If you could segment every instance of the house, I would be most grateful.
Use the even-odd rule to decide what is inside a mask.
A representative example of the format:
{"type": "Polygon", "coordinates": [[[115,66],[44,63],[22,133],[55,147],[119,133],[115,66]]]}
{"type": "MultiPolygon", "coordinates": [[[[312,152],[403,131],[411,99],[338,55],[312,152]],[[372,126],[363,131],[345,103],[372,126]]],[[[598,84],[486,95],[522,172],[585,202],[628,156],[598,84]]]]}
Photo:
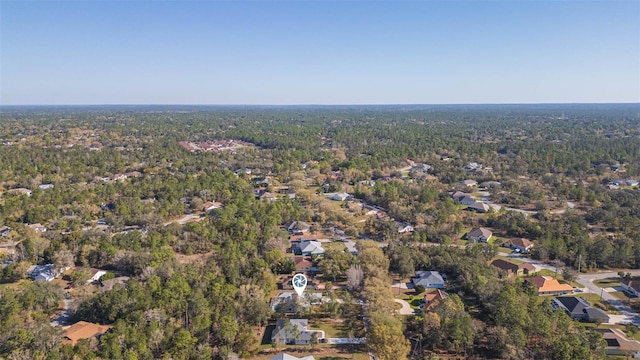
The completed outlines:
{"type": "Polygon", "coordinates": [[[409,224],[399,223],[398,226],[398,233],[403,233],[412,232],[414,231],[414,227],[413,226],[409,224]]]}
{"type": "Polygon", "coordinates": [[[80,339],[88,339],[94,337],[99,337],[103,334],[107,332],[112,326],[100,325],[83,321],[79,321],[65,329],[65,334],[66,342],[75,345],[80,339]]]}
{"type": "Polygon", "coordinates": [[[270,299],[270,305],[273,311],[277,311],[285,313],[297,313],[305,310],[309,310],[311,305],[317,305],[322,303],[322,293],[319,292],[315,293],[306,293],[302,296],[298,296],[298,294],[294,292],[282,292],[270,299]]]}
{"type": "Polygon", "coordinates": [[[536,276],[534,277],[525,279],[525,281],[529,283],[537,289],[538,295],[561,295],[573,292],[573,287],[567,284],[561,284],[554,278],[550,276],[536,276]]]}
{"type": "Polygon", "coordinates": [[[609,321],[609,316],[603,311],[599,309],[591,307],[590,303],[585,298],[571,296],[567,297],[557,297],[552,302],[552,307],[555,309],[563,309],[572,319],[593,322],[605,323],[609,321]]]}
{"type": "Polygon", "coordinates": [[[438,289],[444,288],[445,281],[444,281],[443,277],[439,272],[435,271],[417,271],[416,276],[412,278],[412,283],[416,286],[422,286],[425,288],[440,288],[438,289]]]}
{"type": "Polygon", "coordinates": [[[517,264],[501,259],[497,259],[493,261],[492,260],[491,265],[501,270],[506,271],[509,275],[513,274],[518,275],[527,275],[531,273],[535,272],[535,268],[531,263],[526,263],[517,264]]]}
{"type": "Polygon", "coordinates": [[[11,229],[11,228],[7,226],[3,226],[1,227],[0,228],[0,235],[1,237],[5,237],[10,233],[11,229]]]}
{"type": "Polygon", "coordinates": [[[310,330],[308,327],[308,319],[281,319],[277,321],[276,326],[272,333],[272,343],[303,345],[306,344],[311,344],[314,337],[319,342],[325,338],[324,330],[310,330]]]}
{"type": "Polygon", "coordinates": [[[638,359],[640,358],[640,342],[635,340],[629,340],[626,336],[620,329],[611,328],[609,329],[594,329],[601,333],[606,343],[604,350],[606,355],[632,357],[638,359]]]}
{"type": "Polygon", "coordinates": [[[24,188],[17,188],[6,191],[8,194],[17,196],[22,195],[26,195],[30,197],[32,195],[32,191],[28,189],[24,188]]]}
{"type": "Polygon", "coordinates": [[[263,194],[259,196],[259,199],[262,200],[273,201],[277,200],[277,197],[271,193],[269,192],[264,192],[263,194]]]}
{"type": "Polygon", "coordinates": [[[469,205],[468,204],[467,210],[471,210],[475,211],[479,213],[484,213],[488,212],[491,208],[490,206],[484,203],[480,202],[474,202],[473,204],[469,205]]]}
{"type": "Polygon", "coordinates": [[[505,246],[520,252],[526,252],[530,250],[534,245],[534,243],[527,239],[521,238],[517,238],[515,239],[510,239],[504,244],[505,246]]]}
{"type": "Polygon", "coordinates": [[[300,235],[306,232],[309,232],[311,226],[307,223],[303,221],[293,221],[293,222],[286,224],[285,227],[288,232],[292,234],[300,235]]]}
{"type": "Polygon", "coordinates": [[[110,182],[111,181],[123,181],[127,178],[126,175],[122,174],[115,174],[109,177],[110,182]]]}
{"type": "Polygon", "coordinates": [[[470,195],[464,192],[460,191],[456,191],[452,193],[451,194],[451,195],[454,201],[460,202],[460,199],[466,196],[470,196],[470,195]]]}
{"type": "Polygon", "coordinates": [[[465,236],[467,240],[472,241],[475,243],[480,242],[488,242],[489,240],[492,236],[492,232],[489,230],[485,228],[479,227],[481,228],[475,228],[468,232],[465,236]]]}
{"type": "Polygon", "coordinates": [[[312,240],[305,240],[298,243],[293,244],[292,249],[295,255],[301,255],[306,256],[317,255],[323,255],[325,251],[320,242],[312,240]]]}
{"type": "Polygon", "coordinates": [[[38,186],[38,189],[43,190],[51,189],[54,188],[54,184],[49,183],[47,184],[42,184],[38,186]]]}
{"type": "Polygon", "coordinates": [[[629,281],[621,283],[621,286],[624,292],[636,297],[640,297],[640,283],[639,281],[629,280],[629,281]]]}
{"type": "Polygon", "coordinates": [[[43,224],[37,223],[35,224],[31,224],[26,227],[28,227],[36,232],[42,233],[47,231],[47,228],[42,225],[43,224]]]}
{"type": "Polygon", "coordinates": [[[476,200],[472,197],[470,195],[466,195],[458,200],[458,202],[462,205],[470,206],[476,203],[476,200]]]}
{"type": "Polygon", "coordinates": [[[307,257],[300,256],[296,256],[295,258],[294,256],[294,261],[296,269],[296,272],[316,273],[321,271],[319,267],[315,265],[311,259],[307,257]]]}
{"type": "Polygon", "coordinates": [[[132,171],[134,172],[129,172],[124,174],[125,177],[128,178],[137,178],[143,175],[141,173],[137,171],[132,171]]]}
{"type": "Polygon", "coordinates": [[[92,277],[86,281],[89,283],[98,282],[101,277],[107,273],[106,271],[102,270],[94,269],[90,269],[91,274],[92,272],[92,277]]]}
{"type": "Polygon", "coordinates": [[[62,269],[61,271],[56,270],[54,264],[47,264],[45,265],[34,265],[30,267],[27,271],[27,275],[30,275],[34,281],[51,281],[61,274],[61,273],[69,268],[62,269]]]}
{"type": "Polygon", "coordinates": [[[458,185],[462,185],[468,187],[473,187],[478,185],[477,181],[473,180],[466,179],[468,180],[465,180],[457,182],[458,185]]]}
{"type": "Polygon", "coordinates": [[[449,296],[446,292],[437,289],[436,291],[428,293],[424,295],[420,305],[423,311],[430,311],[440,304],[443,300],[449,296]]]}
{"type": "Polygon", "coordinates": [[[108,291],[112,289],[115,285],[119,284],[125,286],[126,282],[130,280],[130,277],[124,276],[119,276],[121,277],[116,277],[112,279],[106,280],[99,280],[102,286],[102,291],[108,291]]]}
{"type": "Polygon", "coordinates": [[[482,169],[482,164],[480,164],[476,162],[472,162],[467,164],[462,168],[467,172],[475,172],[481,169],[482,169]]]}
{"type": "Polygon", "coordinates": [[[410,172],[413,173],[421,172],[426,173],[430,171],[431,167],[430,165],[426,164],[419,164],[421,165],[413,166],[410,170],[410,172]]]}
{"type": "Polygon", "coordinates": [[[486,181],[480,184],[480,186],[481,186],[488,189],[491,188],[499,188],[501,187],[501,183],[497,181],[486,181]]]}
{"type": "Polygon", "coordinates": [[[219,202],[206,202],[203,204],[203,208],[202,210],[206,212],[214,210],[222,207],[222,204],[219,202]]]}
{"type": "Polygon", "coordinates": [[[341,193],[337,193],[333,194],[329,197],[331,200],[338,201],[343,201],[347,200],[350,196],[348,193],[342,192],[341,193]]]}
{"type": "Polygon", "coordinates": [[[306,356],[301,358],[286,354],[287,353],[282,353],[271,358],[268,360],[314,360],[316,359],[312,356],[306,356]]]}
{"type": "Polygon", "coordinates": [[[464,205],[468,205],[466,206],[472,205],[476,203],[476,200],[468,194],[462,193],[465,195],[464,196],[456,198],[454,198],[459,204],[464,205]]]}
{"type": "Polygon", "coordinates": [[[632,187],[638,186],[640,182],[636,180],[625,180],[626,185],[632,187]]]}

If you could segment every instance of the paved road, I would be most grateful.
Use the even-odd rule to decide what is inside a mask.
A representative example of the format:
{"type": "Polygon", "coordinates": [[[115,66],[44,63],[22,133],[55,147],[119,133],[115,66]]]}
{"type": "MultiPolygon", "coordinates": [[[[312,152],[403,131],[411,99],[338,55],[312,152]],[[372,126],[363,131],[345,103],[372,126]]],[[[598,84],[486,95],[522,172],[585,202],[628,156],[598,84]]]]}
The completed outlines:
{"type": "Polygon", "coordinates": [[[401,315],[413,315],[414,313],[414,309],[411,308],[409,303],[404,300],[398,299],[394,299],[395,302],[401,304],[402,306],[402,308],[397,312],[401,315]]]}
{"type": "MultiPolygon", "coordinates": [[[[597,294],[612,305],[619,311],[621,312],[621,315],[611,315],[610,323],[633,323],[640,326],[640,315],[628,306],[622,301],[602,289],[593,283],[593,281],[608,278],[618,278],[618,272],[611,271],[592,274],[580,274],[575,281],[585,287],[586,292],[597,294]]],[[[630,273],[635,276],[640,275],[640,270],[621,270],[626,273],[630,273]]]]}
{"type": "Polygon", "coordinates": [[[201,218],[199,214],[187,214],[177,219],[170,221],[164,223],[164,226],[168,226],[168,225],[173,223],[176,222],[182,225],[183,225],[193,220],[195,221],[199,221],[203,219],[204,218],[201,218]]]}
{"type": "Polygon", "coordinates": [[[72,302],[72,300],[64,298],[66,299],[63,300],[64,304],[63,309],[60,314],[60,315],[56,317],[53,321],[50,322],[51,326],[63,326],[68,325],[68,321],[70,317],[70,309],[72,302]]]}
{"type": "Polygon", "coordinates": [[[527,257],[523,257],[516,253],[508,254],[509,253],[498,252],[499,256],[507,257],[516,260],[532,264],[535,267],[535,271],[539,271],[545,269],[556,272],[556,269],[559,273],[562,271],[562,267],[557,267],[553,265],[545,263],[539,260],[535,260],[527,257]]]}

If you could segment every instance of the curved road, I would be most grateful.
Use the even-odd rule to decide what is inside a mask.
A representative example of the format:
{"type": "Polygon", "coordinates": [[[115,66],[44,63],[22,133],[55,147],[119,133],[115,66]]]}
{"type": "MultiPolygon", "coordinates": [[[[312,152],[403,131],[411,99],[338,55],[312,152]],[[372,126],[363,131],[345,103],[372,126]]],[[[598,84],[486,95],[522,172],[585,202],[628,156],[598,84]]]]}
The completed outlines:
{"type": "MultiPolygon", "coordinates": [[[[610,272],[604,272],[592,274],[582,274],[576,277],[576,282],[585,287],[588,292],[600,295],[605,300],[615,307],[622,315],[619,316],[613,315],[611,320],[617,323],[632,323],[640,326],[640,315],[637,313],[623,302],[602,289],[593,283],[593,281],[608,278],[618,278],[618,271],[612,271],[610,272]]],[[[632,270],[628,269],[626,270],[619,270],[625,273],[630,273],[634,276],[640,276],[640,270],[636,269],[632,270]]]]}

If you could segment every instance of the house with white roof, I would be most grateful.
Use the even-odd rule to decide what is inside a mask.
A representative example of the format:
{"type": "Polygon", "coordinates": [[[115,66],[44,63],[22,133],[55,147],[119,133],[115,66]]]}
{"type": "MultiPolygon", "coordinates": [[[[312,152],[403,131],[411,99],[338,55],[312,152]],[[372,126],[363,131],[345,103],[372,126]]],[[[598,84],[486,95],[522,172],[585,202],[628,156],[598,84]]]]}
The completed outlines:
{"type": "Polygon", "coordinates": [[[311,256],[312,255],[323,255],[325,251],[320,242],[313,240],[305,240],[293,244],[292,249],[295,255],[311,256]]]}
{"type": "Polygon", "coordinates": [[[444,288],[445,282],[443,276],[439,272],[435,271],[417,271],[416,276],[412,278],[412,283],[416,286],[422,286],[425,288],[440,288],[438,289],[444,288]]]}

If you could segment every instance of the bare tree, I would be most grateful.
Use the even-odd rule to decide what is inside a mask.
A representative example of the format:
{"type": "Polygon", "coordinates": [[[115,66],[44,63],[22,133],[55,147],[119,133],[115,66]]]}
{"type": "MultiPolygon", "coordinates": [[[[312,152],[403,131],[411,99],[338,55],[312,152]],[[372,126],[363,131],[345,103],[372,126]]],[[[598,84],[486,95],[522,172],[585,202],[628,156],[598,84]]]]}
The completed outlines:
{"type": "Polygon", "coordinates": [[[353,265],[349,267],[346,274],[347,276],[347,288],[350,290],[355,290],[360,289],[364,279],[364,273],[360,265],[353,265]]]}
{"type": "Polygon", "coordinates": [[[66,268],[74,266],[74,254],[71,250],[63,249],[53,254],[52,259],[55,267],[59,272],[66,268]]]}

